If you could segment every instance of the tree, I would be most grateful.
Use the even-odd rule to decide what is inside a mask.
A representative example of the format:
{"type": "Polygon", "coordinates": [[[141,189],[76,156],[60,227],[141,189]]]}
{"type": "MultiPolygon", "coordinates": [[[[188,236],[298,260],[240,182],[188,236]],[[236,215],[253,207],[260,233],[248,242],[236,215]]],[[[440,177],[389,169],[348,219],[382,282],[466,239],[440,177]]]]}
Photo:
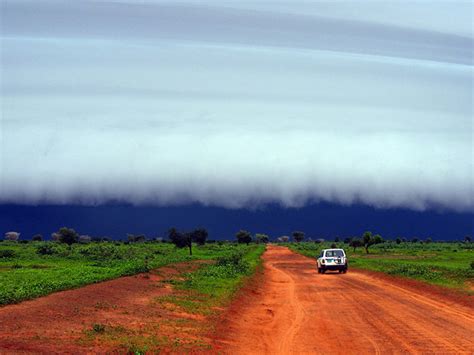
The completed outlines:
{"type": "Polygon", "coordinates": [[[334,241],[335,243],[339,243],[340,242],[340,238],[339,237],[335,237],[334,241]]]}
{"type": "Polygon", "coordinates": [[[71,245],[78,242],[79,235],[78,234],[74,229],[65,227],[62,227],[55,234],[57,234],[58,241],[65,244],[71,245]]]}
{"type": "Polygon", "coordinates": [[[413,237],[411,241],[412,243],[416,243],[420,240],[419,239],[415,237],[414,238],[413,237]]]}
{"type": "Polygon", "coordinates": [[[402,241],[401,238],[396,238],[395,242],[396,240],[396,244],[401,244],[402,241]]]}
{"type": "Polygon", "coordinates": [[[18,241],[20,234],[21,233],[17,232],[12,231],[10,232],[5,233],[5,240],[12,241],[18,241]]]}
{"type": "Polygon", "coordinates": [[[465,236],[464,238],[464,242],[466,243],[470,243],[472,240],[473,239],[469,236],[465,236]]]}
{"type": "Polygon", "coordinates": [[[127,237],[128,241],[133,243],[138,242],[145,242],[146,240],[146,236],[142,234],[141,235],[127,234],[127,237]]]}
{"type": "Polygon", "coordinates": [[[42,241],[43,239],[42,235],[40,234],[36,234],[32,237],[32,241],[42,241]]]}
{"type": "Polygon", "coordinates": [[[363,234],[362,239],[367,255],[369,252],[369,247],[372,245],[382,243],[383,241],[382,237],[379,235],[378,234],[374,236],[370,231],[367,231],[363,234]]]}
{"type": "Polygon", "coordinates": [[[192,255],[192,234],[190,233],[184,233],[180,232],[175,228],[171,228],[168,232],[168,237],[174,245],[178,248],[183,248],[188,247],[189,249],[189,254],[192,255]]]}
{"type": "Polygon", "coordinates": [[[259,233],[255,234],[255,239],[258,244],[261,243],[267,243],[269,242],[269,238],[268,235],[264,234],[257,234],[259,233]]]}
{"type": "Polygon", "coordinates": [[[429,237],[425,239],[425,243],[427,244],[432,243],[432,238],[429,237]]]}
{"type": "Polygon", "coordinates": [[[206,242],[208,236],[208,232],[206,229],[202,228],[198,228],[191,232],[191,239],[199,245],[204,245],[206,242]]]}
{"type": "Polygon", "coordinates": [[[300,242],[304,240],[305,236],[305,233],[301,231],[294,231],[292,234],[293,237],[296,242],[300,242]]]}
{"type": "Polygon", "coordinates": [[[251,234],[248,231],[244,230],[239,230],[241,231],[237,232],[235,236],[239,244],[240,243],[244,243],[248,245],[252,240],[251,234]]]}
{"type": "Polygon", "coordinates": [[[289,236],[282,236],[278,238],[277,237],[277,241],[281,243],[286,243],[290,240],[289,236]]]}
{"type": "Polygon", "coordinates": [[[356,237],[352,238],[349,244],[349,246],[353,247],[355,253],[357,247],[360,247],[364,245],[362,240],[359,238],[354,238],[356,237]]]}
{"type": "Polygon", "coordinates": [[[345,238],[344,239],[344,244],[349,244],[351,242],[351,238],[347,237],[345,238]]]}

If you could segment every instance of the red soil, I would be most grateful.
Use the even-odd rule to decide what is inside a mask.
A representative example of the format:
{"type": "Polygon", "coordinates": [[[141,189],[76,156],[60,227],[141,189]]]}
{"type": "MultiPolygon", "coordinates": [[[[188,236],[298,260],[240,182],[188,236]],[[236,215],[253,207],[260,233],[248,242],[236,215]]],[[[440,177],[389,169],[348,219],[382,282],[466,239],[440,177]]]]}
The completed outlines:
{"type": "Polygon", "coordinates": [[[172,288],[162,280],[170,278],[179,278],[179,273],[195,268],[196,264],[180,264],[158,270],[152,273],[122,278],[54,294],[38,299],[0,308],[0,353],[124,353],[144,344],[150,345],[149,338],[155,338],[148,349],[184,353],[273,354],[318,353],[337,354],[396,353],[474,353],[474,308],[471,297],[457,294],[417,282],[349,269],[347,274],[317,274],[314,260],[296,254],[285,248],[270,245],[264,255],[264,268],[220,317],[212,318],[187,314],[156,301],[160,297],[177,294],[172,288]],[[107,325],[104,335],[91,331],[94,323],[107,325]]]}
{"type": "MultiPolygon", "coordinates": [[[[159,340],[166,336],[174,342],[185,334],[188,339],[193,339],[200,347],[208,340],[201,336],[202,330],[208,327],[207,320],[202,317],[180,312],[155,300],[160,297],[175,293],[170,285],[160,281],[170,278],[178,278],[180,273],[197,267],[196,263],[190,264],[182,263],[159,269],[151,273],[121,278],[62,292],[58,292],[45,297],[0,308],[0,354],[9,353],[88,353],[119,352],[124,353],[147,342],[147,337],[154,335],[159,340]],[[102,335],[92,331],[93,324],[101,324],[113,330],[114,336],[102,335]],[[181,329],[178,334],[175,329],[181,329]]],[[[166,352],[173,350],[169,343],[154,344],[166,352]]]]}
{"type": "Polygon", "coordinates": [[[232,354],[295,354],[310,353],[343,354],[392,353],[474,353],[474,309],[471,296],[462,296],[420,283],[377,274],[351,270],[346,275],[331,273],[320,275],[316,273],[314,260],[294,253],[285,248],[270,245],[264,256],[264,267],[263,276],[243,293],[222,317],[213,348],[218,352],[232,354]]]}

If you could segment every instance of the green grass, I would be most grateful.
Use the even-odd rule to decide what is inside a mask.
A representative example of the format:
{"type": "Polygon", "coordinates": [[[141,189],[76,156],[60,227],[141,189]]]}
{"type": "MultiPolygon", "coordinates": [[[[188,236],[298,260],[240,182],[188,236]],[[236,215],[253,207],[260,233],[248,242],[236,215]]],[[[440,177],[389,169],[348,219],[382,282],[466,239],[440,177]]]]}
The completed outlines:
{"type": "Polygon", "coordinates": [[[193,250],[193,256],[188,256],[188,249],[176,249],[173,245],[166,243],[140,243],[128,244],[111,242],[84,244],[76,244],[71,247],[53,242],[32,242],[24,244],[13,242],[1,242],[0,247],[0,305],[8,304],[45,295],[56,291],[69,289],[126,275],[131,275],[173,263],[201,259],[214,259],[231,252],[236,248],[243,248],[232,244],[210,244],[201,247],[195,246],[193,250]],[[40,250],[44,255],[39,254],[40,250]]]}
{"type": "MultiPolygon", "coordinates": [[[[368,255],[363,248],[357,248],[355,252],[347,244],[337,243],[337,247],[345,249],[348,255],[350,267],[384,272],[388,274],[411,278],[446,287],[469,290],[469,283],[474,282],[474,269],[471,265],[474,261],[474,244],[458,243],[405,243],[397,244],[393,242],[384,242],[386,243],[370,246],[368,255]]],[[[306,256],[315,257],[324,248],[329,248],[332,243],[292,243],[288,244],[289,248],[306,256]]]]}
{"type": "Polygon", "coordinates": [[[242,284],[245,279],[253,274],[261,262],[260,257],[265,249],[265,245],[257,245],[253,244],[248,246],[244,245],[236,245],[231,249],[222,254],[213,264],[206,265],[193,272],[188,273],[184,275],[184,280],[173,282],[175,289],[185,291],[176,295],[160,297],[157,301],[167,303],[171,303],[180,307],[187,312],[209,315],[218,307],[227,303],[242,284]]]}

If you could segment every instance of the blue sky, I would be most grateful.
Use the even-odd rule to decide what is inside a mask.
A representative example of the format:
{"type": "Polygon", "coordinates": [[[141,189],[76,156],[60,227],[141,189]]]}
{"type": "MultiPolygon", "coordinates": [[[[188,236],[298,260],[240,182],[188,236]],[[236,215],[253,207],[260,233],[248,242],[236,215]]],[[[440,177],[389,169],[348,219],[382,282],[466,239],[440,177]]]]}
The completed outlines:
{"type": "Polygon", "coordinates": [[[356,203],[379,208],[438,209],[462,212],[473,212],[473,59],[472,2],[451,1],[182,1],[3,1],[1,12],[1,146],[0,203],[97,205],[113,202],[165,206],[195,203],[227,208],[254,208],[275,203],[285,207],[299,207],[320,202],[348,205],[356,203]]]}

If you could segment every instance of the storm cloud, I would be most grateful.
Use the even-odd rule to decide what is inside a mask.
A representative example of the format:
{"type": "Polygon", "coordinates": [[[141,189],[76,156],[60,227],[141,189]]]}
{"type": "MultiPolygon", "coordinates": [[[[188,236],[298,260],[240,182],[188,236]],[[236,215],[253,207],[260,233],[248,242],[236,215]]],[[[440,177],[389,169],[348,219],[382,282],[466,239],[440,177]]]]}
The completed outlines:
{"type": "Polygon", "coordinates": [[[473,63],[472,2],[378,2],[288,1],[232,2],[214,1],[176,2],[158,1],[2,1],[1,151],[0,202],[36,204],[98,204],[115,201],[143,204],[172,205],[196,202],[206,205],[253,208],[273,203],[294,207],[325,200],[342,204],[363,203],[378,207],[439,208],[474,211],[473,176],[473,63]]]}

